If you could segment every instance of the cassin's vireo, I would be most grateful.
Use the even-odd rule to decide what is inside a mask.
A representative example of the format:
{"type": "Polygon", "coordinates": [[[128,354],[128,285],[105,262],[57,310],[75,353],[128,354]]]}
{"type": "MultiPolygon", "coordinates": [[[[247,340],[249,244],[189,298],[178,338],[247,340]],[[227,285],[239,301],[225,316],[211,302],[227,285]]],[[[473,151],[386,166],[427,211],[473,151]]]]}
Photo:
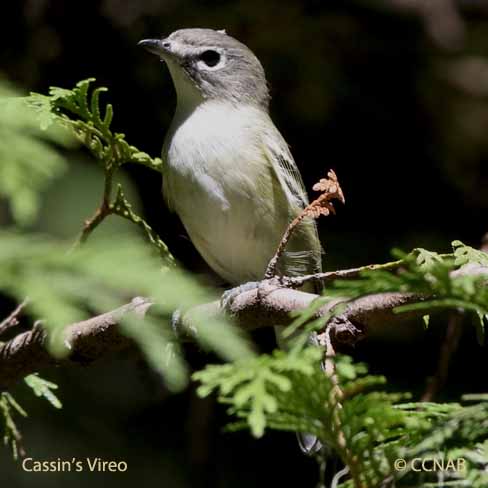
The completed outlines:
{"type": "MultiPolygon", "coordinates": [[[[268,263],[275,252],[287,226],[308,203],[301,176],[287,145],[269,116],[269,92],[263,68],[259,60],[245,45],[221,31],[194,28],[178,30],[166,38],[145,40],[139,43],[167,63],[177,94],[177,109],[163,145],[163,193],[169,205],[179,216],[194,245],[208,264],[221,278],[234,285],[262,279],[268,263]]],[[[321,271],[321,248],[314,220],[308,219],[302,222],[293,235],[280,262],[279,272],[286,275],[301,275],[321,271]]],[[[307,452],[317,451],[319,443],[312,435],[299,436],[302,449],[307,452]]]]}

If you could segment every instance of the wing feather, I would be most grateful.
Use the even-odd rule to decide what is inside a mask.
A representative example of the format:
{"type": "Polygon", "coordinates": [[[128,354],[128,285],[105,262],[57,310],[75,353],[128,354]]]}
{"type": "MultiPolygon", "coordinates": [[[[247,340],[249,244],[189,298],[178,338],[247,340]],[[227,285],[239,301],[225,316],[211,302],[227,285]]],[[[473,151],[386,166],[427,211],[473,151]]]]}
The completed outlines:
{"type": "MultiPolygon", "coordinates": [[[[275,133],[265,135],[265,140],[263,140],[266,156],[270,162],[276,176],[292,207],[292,213],[291,218],[295,218],[309,203],[302,177],[285,141],[276,129],[275,133]]],[[[305,219],[297,230],[296,234],[289,243],[289,249],[285,254],[284,259],[285,267],[284,271],[288,274],[295,275],[320,272],[322,268],[321,259],[322,250],[318,235],[317,225],[314,219],[305,219]]]]}

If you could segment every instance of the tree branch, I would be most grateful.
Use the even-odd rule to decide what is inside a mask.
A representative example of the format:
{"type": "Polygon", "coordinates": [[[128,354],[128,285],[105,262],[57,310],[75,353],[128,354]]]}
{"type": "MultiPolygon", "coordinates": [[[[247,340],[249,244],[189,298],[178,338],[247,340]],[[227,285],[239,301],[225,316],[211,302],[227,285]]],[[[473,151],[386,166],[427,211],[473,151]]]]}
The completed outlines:
{"type": "MultiPolygon", "coordinates": [[[[46,335],[40,326],[19,335],[0,346],[0,389],[6,389],[26,375],[52,366],[66,364],[89,364],[110,355],[132,347],[132,342],[118,331],[117,324],[121,317],[129,313],[136,313],[142,318],[151,305],[151,301],[138,297],[130,303],[115,310],[93,318],[67,326],[65,330],[65,339],[71,350],[69,356],[63,359],[55,359],[46,350],[46,335]]],[[[179,325],[185,330],[198,336],[199,324],[208,322],[224,313],[228,313],[239,327],[248,331],[259,328],[291,323],[290,312],[307,308],[319,296],[317,295],[280,287],[276,279],[262,281],[259,288],[241,293],[233,302],[227,311],[223,311],[219,301],[204,304],[193,308],[182,315],[179,325]]],[[[339,349],[346,344],[354,344],[367,335],[383,334],[386,328],[393,328],[400,323],[412,317],[412,313],[406,314],[395,314],[393,310],[398,306],[419,301],[420,297],[401,293],[385,293],[362,297],[347,303],[342,313],[327,322],[334,346],[339,349]]],[[[315,317],[326,316],[342,299],[334,299],[316,311],[315,317]]]]}
{"type": "Polygon", "coordinates": [[[19,322],[18,318],[24,308],[28,302],[27,298],[17,306],[5,319],[0,322],[0,336],[5,332],[13,327],[18,326],[19,322]]]}
{"type": "Polygon", "coordinates": [[[65,340],[71,350],[69,357],[61,360],[51,357],[46,348],[46,334],[39,325],[28,331],[20,334],[0,346],[0,390],[6,389],[24,376],[51,366],[69,363],[74,364],[88,364],[116,352],[127,349],[131,346],[131,341],[119,333],[116,327],[119,319],[124,315],[134,313],[143,316],[151,304],[147,299],[135,298],[132,302],[115,310],[87,320],[69,325],[65,330],[65,340]]]}
{"type": "MultiPolygon", "coordinates": [[[[46,333],[39,324],[31,330],[20,334],[0,346],[0,390],[9,387],[24,376],[51,366],[65,364],[88,364],[112,354],[133,347],[132,341],[120,333],[117,326],[121,317],[133,313],[143,317],[152,304],[148,299],[137,297],[128,304],[110,312],[65,327],[65,340],[70,348],[70,355],[63,359],[55,359],[46,351],[46,333]]],[[[323,332],[318,335],[319,343],[325,344],[329,339],[335,351],[354,344],[366,337],[385,337],[398,332],[398,326],[430,312],[425,309],[398,314],[394,310],[400,306],[420,302],[432,297],[396,292],[366,295],[352,300],[337,298],[329,301],[317,310],[312,318],[324,317],[323,332]],[[344,307],[342,311],[328,319],[329,314],[340,304],[344,307]]],[[[194,307],[183,314],[176,326],[194,337],[198,337],[199,325],[225,314],[230,315],[236,325],[242,329],[249,331],[278,324],[286,326],[292,322],[291,313],[308,308],[318,295],[283,287],[282,278],[277,277],[261,281],[259,287],[243,292],[236,297],[227,309],[223,310],[219,300],[194,307]]],[[[455,275],[488,275],[488,267],[468,264],[451,273],[455,275]]]]}

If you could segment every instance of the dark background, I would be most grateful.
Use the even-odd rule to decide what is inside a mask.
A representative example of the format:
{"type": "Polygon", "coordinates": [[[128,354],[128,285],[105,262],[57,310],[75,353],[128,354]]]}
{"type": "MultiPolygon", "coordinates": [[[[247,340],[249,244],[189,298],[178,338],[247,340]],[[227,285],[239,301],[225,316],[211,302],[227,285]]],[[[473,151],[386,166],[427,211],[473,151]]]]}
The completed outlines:
{"type": "MultiPolygon", "coordinates": [[[[93,76],[111,91],[104,97],[115,105],[114,129],[125,133],[129,142],[153,155],[158,155],[175,106],[174,91],[167,69],[135,44],[139,39],[166,35],[181,27],[223,28],[250,47],[263,62],[272,90],[272,116],[292,150],[308,189],[332,167],[338,175],[346,196],[346,206],[338,209],[338,215],[318,222],[325,249],[326,270],[387,261],[390,248],[424,247],[445,252],[454,238],[478,247],[487,230],[488,190],[488,2],[481,0],[383,0],[312,0],[296,2],[252,0],[244,2],[156,0],[124,1],[120,0],[88,1],[31,0],[3,2],[0,24],[0,73],[22,90],[46,91],[50,85],[72,87],[78,80],[93,76]]],[[[111,486],[218,487],[313,486],[316,475],[314,463],[299,454],[293,435],[270,433],[258,442],[245,433],[224,434],[225,413],[211,401],[198,401],[192,391],[170,396],[156,377],[140,362],[128,357],[89,368],[47,372],[43,375],[58,382],[65,410],[58,413],[19,386],[13,393],[32,415],[20,423],[29,455],[38,460],[95,457],[127,461],[129,468],[125,474],[27,474],[10,459],[7,449],[0,453],[0,482],[13,488],[29,486],[111,486]]],[[[36,229],[71,238],[97,204],[101,187],[100,173],[85,153],[67,154],[73,168],[48,191],[36,229]]],[[[387,375],[396,387],[422,392],[426,377],[434,371],[443,329],[433,329],[409,341],[361,345],[353,354],[370,362],[372,369],[387,375]]],[[[160,193],[161,178],[146,168],[127,168],[125,179],[146,218],[185,265],[197,271],[203,266],[177,219],[165,210],[160,193]]],[[[468,326],[453,361],[449,383],[440,398],[455,399],[463,391],[486,391],[486,378],[477,372],[486,369],[486,352],[475,343],[473,329],[468,326]]],[[[188,353],[194,368],[202,367],[209,358],[194,350],[188,353]]],[[[263,348],[269,347],[269,337],[257,337],[263,348]]]]}

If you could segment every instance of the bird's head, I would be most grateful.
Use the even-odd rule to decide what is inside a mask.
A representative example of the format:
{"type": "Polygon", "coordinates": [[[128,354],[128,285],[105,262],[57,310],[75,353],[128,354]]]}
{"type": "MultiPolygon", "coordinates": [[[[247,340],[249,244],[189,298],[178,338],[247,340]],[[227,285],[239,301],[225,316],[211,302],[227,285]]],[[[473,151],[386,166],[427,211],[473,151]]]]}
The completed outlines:
{"type": "Polygon", "coordinates": [[[231,36],[227,35],[225,31],[199,28],[177,30],[166,38],[141,40],[139,44],[158,57],[167,64],[174,82],[178,98],[178,103],[195,102],[200,100],[212,99],[226,101],[236,104],[251,104],[267,110],[269,102],[269,92],[263,68],[260,62],[249,48],[231,36]]]}

